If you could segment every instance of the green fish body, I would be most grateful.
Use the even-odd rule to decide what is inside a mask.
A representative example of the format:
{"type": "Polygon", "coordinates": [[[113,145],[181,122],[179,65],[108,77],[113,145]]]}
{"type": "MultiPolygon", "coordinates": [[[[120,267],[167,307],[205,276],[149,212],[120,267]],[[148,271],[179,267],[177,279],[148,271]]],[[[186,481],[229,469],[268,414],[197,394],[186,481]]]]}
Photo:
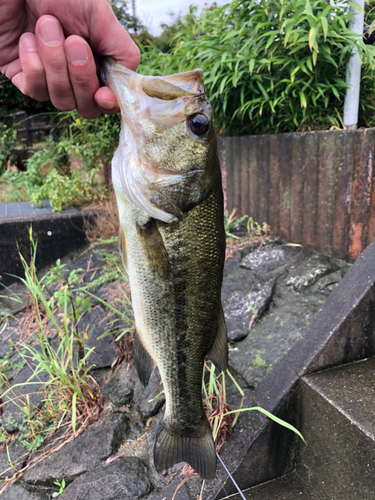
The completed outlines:
{"type": "Polygon", "coordinates": [[[203,478],[214,478],[216,468],[216,457],[212,433],[202,403],[202,377],[205,357],[208,356],[221,371],[227,368],[227,338],[220,298],[225,250],[225,236],[223,216],[223,198],[215,132],[209,103],[204,94],[202,74],[200,70],[159,78],[141,76],[107,59],[104,65],[105,78],[118,99],[122,114],[122,125],[119,147],[113,159],[112,173],[120,217],[120,249],[129,278],[136,326],[135,351],[135,363],[141,382],[146,385],[156,364],[162,377],[166,400],[165,416],[157,435],[154,451],[154,464],[159,472],[181,461],[188,462],[203,478]]]}

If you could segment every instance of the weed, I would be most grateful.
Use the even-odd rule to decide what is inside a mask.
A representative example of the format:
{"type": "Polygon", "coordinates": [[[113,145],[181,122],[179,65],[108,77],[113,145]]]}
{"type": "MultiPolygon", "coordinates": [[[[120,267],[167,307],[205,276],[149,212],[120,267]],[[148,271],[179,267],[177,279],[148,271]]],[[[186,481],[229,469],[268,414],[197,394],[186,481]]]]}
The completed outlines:
{"type": "Polygon", "coordinates": [[[61,482],[57,481],[54,482],[54,483],[59,489],[59,491],[52,494],[52,498],[56,498],[61,495],[64,491],[66,487],[66,484],[64,479],[62,479],[61,482]]]}
{"type": "Polygon", "coordinates": [[[227,211],[225,217],[224,224],[226,236],[231,239],[238,240],[250,239],[267,235],[270,233],[270,228],[265,222],[261,225],[257,222],[253,220],[250,216],[246,215],[236,217],[237,208],[234,208],[229,216],[227,211]],[[239,234],[233,234],[234,231],[239,234]],[[246,231],[244,231],[244,227],[246,227],[246,231]]]}
{"type": "Polygon", "coordinates": [[[8,442],[15,438],[32,452],[38,449],[45,440],[51,437],[57,429],[68,426],[71,431],[64,434],[66,442],[82,431],[94,420],[98,418],[103,403],[99,388],[91,374],[88,360],[94,349],[86,346],[87,335],[79,329],[78,322],[82,315],[91,308],[90,298],[78,289],[80,269],[67,273],[64,265],[59,260],[44,277],[39,280],[35,268],[35,259],[37,247],[30,230],[31,251],[32,258],[29,266],[21,256],[26,278],[20,278],[29,291],[35,327],[32,336],[27,343],[21,344],[22,351],[12,357],[13,352],[12,348],[4,359],[0,368],[1,382],[4,387],[2,398],[8,395],[12,395],[11,401],[17,406],[22,417],[22,422],[17,424],[11,416],[7,421],[18,429],[17,434],[11,436],[4,431],[0,434],[0,442],[8,442]],[[20,368],[26,364],[31,368],[32,375],[26,383],[12,385],[7,381],[6,372],[8,368],[20,368]],[[18,386],[35,385],[43,395],[43,406],[36,409],[30,402],[29,395],[21,399],[17,394],[18,386]],[[46,320],[50,321],[56,330],[59,341],[54,345],[49,341],[46,326],[46,320]],[[53,288],[53,293],[47,293],[48,287],[53,288]]]}

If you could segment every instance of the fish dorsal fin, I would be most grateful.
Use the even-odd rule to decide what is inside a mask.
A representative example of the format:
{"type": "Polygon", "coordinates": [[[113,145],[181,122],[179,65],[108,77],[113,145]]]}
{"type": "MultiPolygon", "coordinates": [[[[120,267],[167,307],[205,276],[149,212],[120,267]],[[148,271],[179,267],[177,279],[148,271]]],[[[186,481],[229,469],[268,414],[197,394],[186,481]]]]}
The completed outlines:
{"type": "Polygon", "coordinates": [[[138,334],[135,330],[134,345],[134,358],[136,370],[139,378],[141,382],[144,386],[147,386],[153,370],[155,365],[154,361],[148,353],[143,345],[141,340],[138,334]]]}
{"type": "Polygon", "coordinates": [[[216,336],[213,344],[207,356],[214,364],[218,369],[220,373],[226,371],[228,367],[228,347],[227,332],[223,310],[222,305],[220,305],[220,312],[219,317],[218,328],[216,336]]]}
{"type": "Polygon", "coordinates": [[[176,99],[180,97],[190,97],[196,95],[192,93],[187,91],[160,78],[154,77],[144,77],[142,80],[142,89],[148,96],[164,100],[171,100],[176,99]]]}

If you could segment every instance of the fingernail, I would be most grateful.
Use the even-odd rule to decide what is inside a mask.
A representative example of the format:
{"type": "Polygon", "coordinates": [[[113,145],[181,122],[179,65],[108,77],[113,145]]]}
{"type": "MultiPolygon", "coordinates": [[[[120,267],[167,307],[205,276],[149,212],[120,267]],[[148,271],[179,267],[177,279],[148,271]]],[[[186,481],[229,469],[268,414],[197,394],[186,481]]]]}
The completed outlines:
{"type": "Polygon", "coordinates": [[[21,36],[20,41],[22,48],[28,52],[36,52],[37,50],[35,39],[34,35],[30,33],[26,33],[21,36]]]}
{"type": "Polygon", "coordinates": [[[43,20],[39,27],[40,35],[45,44],[49,46],[55,46],[60,44],[64,40],[64,36],[59,22],[57,20],[50,18],[46,18],[48,19],[43,20]]]}
{"type": "Polygon", "coordinates": [[[116,103],[112,101],[104,100],[99,100],[97,104],[102,108],[107,110],[111,110],[115,108],[116,107],[116,103]]]}
{"type": "Polygon", "coordinates": [[[89,58],[89,53],[88,48],[85,43],[73,41],[70,43],[66,43],[65,47],[67,56],[69,60],[72,64],[78,65],[82,65],[87,62],[89,58]]]}

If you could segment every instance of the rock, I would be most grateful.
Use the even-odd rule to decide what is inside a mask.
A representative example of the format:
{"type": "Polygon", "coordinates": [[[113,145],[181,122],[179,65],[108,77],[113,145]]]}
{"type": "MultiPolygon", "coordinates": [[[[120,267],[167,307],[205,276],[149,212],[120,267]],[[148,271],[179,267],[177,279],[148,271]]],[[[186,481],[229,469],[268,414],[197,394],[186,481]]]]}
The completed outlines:
{"type": "MultiPolygon", "coordinates": [[[[58,260],[60,260],[60,266],[64,266],[60,271],[64,278],[67,278],[74,267],[73,258],[74,253],[71,253],[58,260]]],[[[52,296],[55,291],[61,289],[62,283],[61,281],[54,281],[44,289],[45,293],[52,296]]],[[[51,269],[51,268],[56,266],[56,261],[52,265],[48,265],[39,270],[38,275],[39,279],[46,275],[51,269]]]]}
{"type": "Polygon", "coordinates": [[[224,268],[224,278],[228,276],[232,273],[237,270],[240,264],[242,259],[241,254],[240,252],[235,252],[235,253],[227,258],[226,257],[224,268]]]}
{"type": "Polygon", "coordinates": [[[161,409],[165,402],[164,393],[156,397],[161,390],[162,392],[162,386],[160,382],[160,376],[156,376],[155,371],[152,374],[148,384],[145,388],[139,380],[133,361],[132,363],[124,363],[120,366],[115,375],[104,387],[103,394],[109,401],[119,406],[125,406],[130,404],[134,401],[136,407],[144,418],[147,419],[155,415],[161,409]]]}
{"type": "Polygon", "coordinates": [[[0,359],[3,359],[10,354],[11,351],[14,351],[13,345],[19,341],[21,333],[20,329],[18,325],[18,319],[14,318],[7,318],[5,324],[0,324],[0,359]]]}
{"type": "MultiPolygon", "coordinates": [[[[322,293],[328,296],[336,287],[341,280],[345,274],[349,266],[347,265],[342,266],[337,272],[334,272],[324,276],[317,281],[311,288],[311,293],[322,293]]],[[[346,264],[348,263],[343,263],[346,264]]]]}
{"type": "Polygon", "coordinates": [[[164,405],[165,401],[165,397],[164,393],[160,394],[163,389],[160,376],[157,368],[156,367],[152,374],[148,384],[145,388],[138,380],[135,389],[134,399],[136,404],[143,417],[147,419],[157,414],[164,405]]]}
{"type": "Polygon", "coordinates": [[[108,329],[106,313],[101,306],[94,306],[92,310],[85,313],[78,323],[78,327],[79,331],[84,332],[88,335],[88,339],[86,343],[88,347],[94,347],[95,349],[89,358],[89,364],[94,366],[96,369],[110,367],[116,358],[116,353],[113,336],[108,329]],[[104,334],[109,334],[102,338],[98,338],[104,334]]]}
{"type": "Polygon", "coordinates": [[[103,394],[106,399],[115,404],[121,406],[130,404],[134,395],[134,391],[137,381],[137,374],[134,365],[123,363],[119,368],[113,377],[104,387],[103,394]]]}
{"type": "MultiPolygon", "coordinates": [[[[80,319],[77,325],[79,334],[85,339],[85,343],[88,348],[94,348],[94,350],[88,359],[88,365],[95,369],[103,369],[111,366],[117,356],[114,338],[108,326],[106,313],[101,306],[94,306],[91,311],[87,310],[80,319]]],[[[60,342],[60,338],[55,334],[53,334],[54,327],[52,326],[52,322],[48,322],[47,327],[52,334],[48,336],[51,340],[50,343],[52,348],[57,352],[60,342]]],[[[74,356],[75,364],[77,361],[77,346],[74,342],[74,356]]],[[[62,317],[56,317],[57,323],[63,328],[62,317]]]]}
{"type": "Polygon", "coordinates": [[[17,314],[25,309],[28,303],[29,299],[29,294],[27,289],[25,285],[21,282],[16,282],[5,288],[0,287],[0,315],[13,315],[17,314]]]}
{"type": "Polygon", "coordinates": [[[299,247],[283,245],[278,246],[272,245],[267,245],[254,250],[242,259],[240,266],[246,269],[252,270],[258,273],[266,273],[272,271],[278,267],[286,264],[297,255],[301,252],[301,248],[299,247]]]}
{"type": "Polygon", "coordinates": [[[36,365],[35,361],[28,359],[29,366],[25,366],[15,377],[12,381],[12,389],[2,396],[3,410],[3,425],[7,432],[12,433],[16,432],[26,417],[19,407],[20,406],[26,407],[29,403],[31,412],[40,406],[46,395],[41,390],[43,386],[42,382],[46,382],[49,377],[47,372],[41,372],[36,375],[34,370],[36,365]]]}
{"type": "Polygon", "coordinates": [[[222,289],[222,300],[228,335],[229,340],[239,340],[243,338],[248,334],[250,327],[250,322],[254,314],[258,317],[260,317],[268,305],[272,297],[275,280],[265,281],[256,274],[246,269],[239,269],[224,279],[222,289]]]}
{"type": "Polygon", "coordinates": [[[83,269],[83,273],[81,273],[81,279],[84,284],[89,286],[92,293],[95,293],[97,286],[94,287],[90,286],[93,282],[95,280],[101,276],[101,272],[105,261],[101,257],[100,253],[93,251],[89,252],[86,249],[74,258],[73,259],[73,269],[83,269]]]}
{"type": "Polygon", "coordinates": [[[172,499],[175,494],[177,489],[177,493],[175,497],[176,500],[190,500],[195,497],[191,497],[188,492],[186,487],[186,483],[181,486],[182,478],[177,477],[158,494],[153,496],[151,500],[168,500],[172,499]]]}
{"type": "Polygon", "coordinates": [[[312,319],[314,314],[321,308],[325,301],[326,297],[318,294],[310,295],[292,295],[282,300],[280,305],[276,299],[275,304],[259,323],[254,325],[245,340],[236,344],[229,355],[229,365],[235,369],[253,389],[267,372],[272,365],[283,356],[294,343],[312,319]]]}
{"type": "Polygon", "coordinates": [[[338,270],[340,266],[336,260],[324,255],[312,254],[308,259],[296,263],[288,268],[289,274],[285,282],[286,286],[293,286],[293,289],[297,292],[305,292],[310,288],[321,278],[338,270]]]}
{"type": "Polygon", "coordinates": [[[78,477],[69,485],[61,496],[61,500],[136,500],[143,497],[152,491],[153,487],[148,477],[146,469],[139,458],[135,457],[122,457],[109,464],[86,473],[78,477]]]}
{"type": "Polygon", "coordinates": [[[1,500],[50,500],[50,496],[47,492],[41,491],[36,490],[38,489],[29,489],[23,485],[17,483],[9,487],[5,492],[1,494],[1,500]]]}
{"type": "Polygon", "coordinates": [[[14,475],[15,472],[21,469],[26,461],[28,456],[28,451],[18,440],[14,440],[8,444],[6,449],[0,454],[0,477],[3,481],[5,478],[9,478],[14,475]]]}
{"type": "MultiPolygon", "coordinates": [[[[89,426],[88,429],[81,434],[74,440],[26,472],[23,478],[26,483],[49,486],[53,486],[54,481],[64,478],[68,482],[72,481],[76,476],[88,471],[91,471],[110,456],[116,454],[121,443],[125,437],[128,429],[128,425],[125,414],[115,413],[114,414],[101,416],[98,421],[89,426]]],[[[49,445],[44,445],[45,450],[49,445]]]]}

